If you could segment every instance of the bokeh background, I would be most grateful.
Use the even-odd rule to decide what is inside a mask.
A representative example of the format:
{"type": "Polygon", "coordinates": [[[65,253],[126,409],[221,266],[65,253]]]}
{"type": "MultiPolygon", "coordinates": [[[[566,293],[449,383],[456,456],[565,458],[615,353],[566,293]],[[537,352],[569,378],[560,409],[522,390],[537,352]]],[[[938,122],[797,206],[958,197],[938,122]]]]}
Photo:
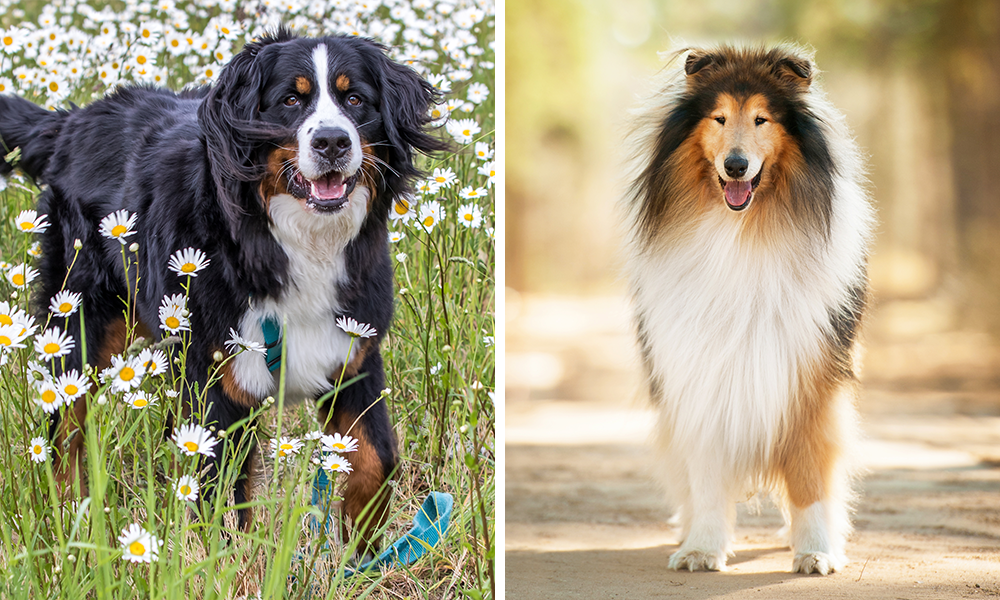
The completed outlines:
{"type": "MultiPolygon", "coordinates": [[[[870,182],[880,221],[870,265],[875,302],[866,330],[865,382],[870,387],[898,385],[951,393],[940,401],[978,405],[976,410],[996,410],[997,356],[992,336],[1000,332],[1000,3],[987,0],[760,0],[680,2],[645,0],[512,0],[507,3],[507,250],[506,261],[508,314],[515,319],[527,304],[542,297],[596,298],[623,293],[615,204],[623,189],[622,156],[630,109],[652,90],[650,81],[663,64],[657,54],[683,43],[695,45],[737,40],[756,42],[790,41],[814,49],[821,83],[846,116],[861,146],[870,157],[870,182]]],[[[553,358],[513,354],[508,376],[512,394],[533,386],[531,371],[557,385],[536,363],[553,358]]],[[[574,365],[563,363],[564,383],[572,384],[574,365]]]]}
{"type": "Polygon", "coordinates": [[[507,592],[521,598],[617,597],[626,589],[636,597],[744,597],[796,598],[817,596],[817,585],[842,598],[963,598],[969,589],[1000,595],[995,559],[1000,527],[995,504],[1000,492],[1000,89],[1000,4],[994,0],[507,0],[506,7],[506,312],[505,515],[507,592]],[[783,521],[772,505],[754,516],[741,508],[737,526],[735,574],[713,579],[663,571],[678,541],[662,496],[649,477],[650,455],[645,445],[655,416],[648,404],[636,355],[622,273],[616,204],[625,186],[623,167],[630,110],[653,91],[651,80],[662,67],[661,50],[723,42],[790,42],[814,49],[822,87],[846,116],[869,162],[869,183],[880,220],[869,263],[874,298],[865,325],[859,405],[865,439],[857,446],[868,472],[862,481],[845,579],[788,579],[791,554],[773,535],[783,521]]]}

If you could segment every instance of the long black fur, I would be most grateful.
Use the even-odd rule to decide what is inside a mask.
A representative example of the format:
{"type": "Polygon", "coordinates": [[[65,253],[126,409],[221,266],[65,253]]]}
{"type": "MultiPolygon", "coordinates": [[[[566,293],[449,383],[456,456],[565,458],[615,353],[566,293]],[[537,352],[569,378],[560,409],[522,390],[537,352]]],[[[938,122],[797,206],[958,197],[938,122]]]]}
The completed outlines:
{"type": "MultiPolygon", "coordinates": [[[[135,286],[137,272],[124,273],[119,242],[102,237],[97,226],[106,215],[123,208],[138,214],[137,233],[127,241],[140,243],[136,264],[140,278],[135,303],[138,319],[149,332],[160,332],[158,310],[163,295],[181,292],[182,279],[166,268],[170,254],[187,247],[201,248],[212,262],[194,281],[190,294],[192,344],[187,360],[187,376],[203,390],[215,351],[221,349],[252,298],[280,297],[288,280],[288,258],[269,230],[270,222],[258,190],[268,152],[295,137],[295,123],[261,114],[262,101],[295,66],[307,64],[317,43],[325,43],[335,60],[355,67],[379,98],[358,129],[384,162],[375,181],[373,205],[357,237],[346,247],[348,280],[338,291],[343,313],[376,327],[380,339],[390,327],[393,306],[392,273],[386,238],[387,213],[418,173],[412,162],[414,150],[433,153],[448,146],[424,131],[436,92],[413,71],[388,60],[383,47],[369,40],[349,37],[298,38],[283,30],[245,46],[222,72],[216,85],[184,94],[141,86],[123,88],[84,108],[50,112],[16,97],[0,96],[0,134],[7,149],[21,148],[20,169],[45,187],[38,206],[52,224],[42,238],[41,280],[34,303],[40,315],[59,288],[76,253],[74,240],[84,244],[65,287],[83,294],[82,309],[86,319],[88,361],[96,362],[113,322],[121,321],[129,286],[135,286]]],[[[376,346],[367,356],[360,371],[368,376],[340,392],[334,410],[360,416],[384,386],[382,360],[376,346]]],[[[363,424],[388,476],[396,461],[396,444],[384,401],[364,414],[363,424]]],[[[249,415],[250,407],[230,399],[219,385],[208,388],[208,422],[222,430],[249,415]]],[[[80,345],[66,360],[65,369],[82,368],[80,345]]],[[[68,332],[80,341],[79,321],[73,317],[67,321],[68,332]]],[[[246,485],[236,485],[235,501],[246,501],[246,485]]],[[[254,457],[252,452],[240,471],[249,473],[254,457]]],[[[239,442],[239,432],[224,441],[228,446],[239,442]]],[[[0,165],[0,174],[11,171],[11,165],[0,165]]],[[[184,401],[190,403],[190,390],[183,391],[184,401]]],[[[220,463],[217,457],[211,464],[213,474],[220,463]]]]}

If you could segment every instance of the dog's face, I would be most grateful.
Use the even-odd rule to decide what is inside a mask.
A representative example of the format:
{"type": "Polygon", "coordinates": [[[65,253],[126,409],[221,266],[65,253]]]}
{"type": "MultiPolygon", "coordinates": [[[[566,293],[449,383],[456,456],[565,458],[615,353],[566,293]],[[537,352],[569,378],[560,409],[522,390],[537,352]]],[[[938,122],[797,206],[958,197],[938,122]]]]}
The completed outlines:
{"type": "Polygon", "coordinates": [[[367,190],[368,209],[387,213],[393,199],[399,198],[417,172],[412,163],[412,150],[430,152],[447,148],[447,144],[422,131],[429,120],[429,108],[437,96],[432,87],[410,68],[391,61],[377,43],[358,37],[295,38],[284,29],[246,46],[223,71],[213,89],[207,94],[199,113],[223,207],[234,231],[247,214],[267,213],[270,199],[279,195],[292,195],[306,213],[319,216],[337,214],[349,203],[355,187],[364,186],[367,190]],[[244,184],[250,184],[257,194],[248,195],[244,184]]]}
{"type": "Polygon", "coordinates": [[[261,94],[260,119],[280,126],[294,135],[268,153],[266,178],[261,187],[261,195],[265,198],[278,193],[288,193],[299,200],[303,210],[320,213],[337,212],[347,201],[358,182],[366,154],[372,155],[372,144],[384,143],[378,83],[372,79],[362,57],[350,47],[331,47],[330,43],[320,42],[312,46],[281,54],[272,69],[261,94]]]}
{"type": "Polygon", "coordinates": [[[720,94],[707,120],[702,126],[700,140],[704,154],[713,164],[728,208],[739,211],[748,207],[756,190],[761,183],[765,165],[773,164],[785,147],[785,133],[783,127],[775,121],[765,98],[758,93],[742,100],[729,94],[720,94]]]}

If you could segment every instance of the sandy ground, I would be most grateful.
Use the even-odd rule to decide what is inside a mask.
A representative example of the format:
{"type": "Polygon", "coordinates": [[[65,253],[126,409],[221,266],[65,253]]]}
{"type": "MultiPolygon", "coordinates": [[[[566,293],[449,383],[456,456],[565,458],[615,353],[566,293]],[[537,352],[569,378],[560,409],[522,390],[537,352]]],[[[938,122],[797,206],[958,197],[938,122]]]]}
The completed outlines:
{"type": "MultiPolygon", "coordinates": [[[[506,597],[521,599],[584,598],[700,598],[753,599],[810,598],[901,599],[1000,598],[1000,404],[996,391],[980,383],[991,377],[960,372],[959,381],[981,381],[973,385],[947,384],[956,391],[929,390],[927,374],[948,365],[926,364],[926,349],[918,346],[908,358],[906,346],[870,349],[913,364],[915,385],[902,385],[898,368],[892,381],[867,378],[860,404],[865,438],[860,449],[868,472],[859,483],[860,497],[848,553],[852,561],[843,572],[827,577],[792,575],[792,553],[776,533],[783,523],[778,510],[765,498],[756,512],[740,505],[731,569],[723,573],[675,572],[665,567],[678,542],[676,532],[667,522],[671,515],[650,475],[646,444],[653,416],[642,398],[635,369],[626,309],[620,297],[579,300],[508,297],[506,426],[506,462],[506,597]]],[[[961,350],[982,356],[985,350],[939,346],[944,362],[961,350]]],[[[951,336],[957,345],[970,336],[951,336]]]]}

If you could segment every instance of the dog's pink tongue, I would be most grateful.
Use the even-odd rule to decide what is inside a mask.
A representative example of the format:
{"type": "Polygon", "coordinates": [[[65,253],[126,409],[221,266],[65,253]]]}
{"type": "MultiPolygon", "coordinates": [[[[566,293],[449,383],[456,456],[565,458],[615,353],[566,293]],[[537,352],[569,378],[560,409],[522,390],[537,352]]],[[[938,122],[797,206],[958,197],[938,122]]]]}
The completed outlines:
{"type": "Polygon", "coordinates": [[[312,195],[317,198],[327,200],[340,198],[344,196],[345,188],[343,175],[337,172],[333,172],[311,182],[312,186],[312,195]]]}
{"type": "Polygon", "coordinates": [[[726,201],[730,206],[738,208],[744,206],[749,199],[752,189],[751,181],[727,181],[724,190],[726,201]]]}

